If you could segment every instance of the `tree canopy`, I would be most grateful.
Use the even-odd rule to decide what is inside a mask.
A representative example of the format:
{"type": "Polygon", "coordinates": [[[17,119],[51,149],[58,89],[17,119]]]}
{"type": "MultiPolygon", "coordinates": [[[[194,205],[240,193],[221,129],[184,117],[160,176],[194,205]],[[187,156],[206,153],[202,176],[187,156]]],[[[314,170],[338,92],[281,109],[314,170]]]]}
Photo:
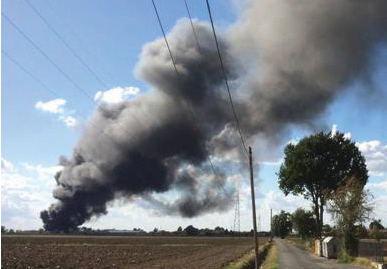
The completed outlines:
{"type": "Polygon", "coordinates": [[[304,138],[296,144],[289,143],[284,149],[285,157],[284,162],[282,163],[278,174],[279,178],[279,186],[286,196],[290,193],[297,195],[302,195],[313,202],[313,209],[316,219],[318,237],[321,237],[321,232],[323,221],[323,207],[338,187],[344,184],[350,177],[354,176],[358,179],[360,184],[364,186],[368,180],[368,172],[366,167],[365,160],[355,143],[345,137],[343,133],[337,133],[333,135],[330,133],[321,132],[304,138]]]}
{"type": "Polygon", "coordinates": [[[373,219],[373,221],[369,224],[369,228],[370,230],[374,228],[375,226],[378,229],[384,229],[384,227],[381,223],[381,219],[373,219]]]}
{"type": "Polygon", "coordinates": [[[273,216],[272,223],[273,227],[272,227],[274,235],[279,236],[282,238],[283,238],[291,232],[292,228],[291,216],[290,213],[283,211],[281,211],[280,214],[273,216]]]}
{"type": "Polygon", "coordinates": [[[187,235],[194,236],[199,234],[199,229],[198,229],[191,225],[187,226],[184,230],[184,231],[187,235]]]}
{"type": "Polygon", "coordinates": [[[373,207],[371,203],[370,204],[371,195],[368,190],[363,190],[364,185],[359,184],[359,180],[354,176],[347,181],[345,185],[339,187],[336,191],[329,203],[328,212],[331,213],[336,222],[344,241],[345,251],[351,255],[356,255],[358,238],[359,236],[356,224],[360,225],[368,219],[373,207]]]}
{"type": "Polygon", "coordinates": [[[316,224],[315,219],[313,216],[313,212],[304,210],[303,208],[299,208],[291,215],[291,219],[293,226],[293,227],[303,239],[311,237],[316,234],[316,224]]]}

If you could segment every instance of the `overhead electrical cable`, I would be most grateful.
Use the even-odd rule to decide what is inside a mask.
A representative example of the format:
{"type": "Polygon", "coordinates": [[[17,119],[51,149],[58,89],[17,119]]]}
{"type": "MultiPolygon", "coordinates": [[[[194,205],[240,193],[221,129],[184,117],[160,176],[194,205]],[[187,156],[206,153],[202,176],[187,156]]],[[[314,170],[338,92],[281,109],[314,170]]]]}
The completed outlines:
{"type": "MultiPolygon", "coordinates": [[[[85,68],[91,73],[102,86],[106,89],[108,89],[108,86],[103,81],[97,73],[92,70],[89,66],[76,52],[64,39],[55,29],[43,16],[34,6],[29,0],[24,0],[29,6],[40,18],[49,28],[54,34],[70,51],[85,68]]],[[[138,119],[134,114],[129,111],[129,112],[133,118],[137,121],[137,123],[141,124],[138,119]]],[[[92,102],[96,103],[94,100],[92,102]]]]}
{"type": "Polygon", "coordinates": [[[198,48],[199,53],[201,54],[202,50],[201,52],[201,47],[199,43],[195,28],[194,27],[191,15],[187,2],[187,0],[184,0],[185,5],[187,13],[189,17],[190,22],[192,29],[194,37],[195,40],[198,48]]]}
{"type": "Polygon", "coordinates": [[[104,86],[107,90],[108,88],[108,87],[96,73],[89,66],[75,51],[62,37],[55,29],[42,15],[34,6],[29,0],[24,0],[28,5],[40,18],[49,28],[55,35],[71,52],[86,69],[98,80],[100,84],[104,86]]]}
{"type": "MultiPolygon", "coordinates": [[[[14,28],[37,50],[62,74],[67,80],[71,82],[76,89],[77,89],[93,103],[97,106],[97,108],[102,110],[104,113],[108,112],[104,107],[100,105],[82,88],[63,71],[46,53],[37,45],[12,21],[3,13],[1,13],[2,17],[5,18],[8,23],[14,28]]],[[[111,119],[113,120],[120,128],[130,136],[132,136],[129,131],[125,128],[116,120],[111,119]]],[[[135,119],[138,121],[136,118],[135,119]]]]}
{"type": "MultiPolygon", "coordinates": [[[[187,13],[188,14],[191,26],[195,41],[196,42],[199,53],[202,54],[201,46],[200,45],[199,40],[198,40],[195,28],[193,24],[191,13],[188,5],[187,0],[184,0],[185,5],[187,13]]],[[[212,162],[210,157],[208,155],[208,160],[210,164],[211,165],[213,170],[216,170],[212,162]]],[[[222,185],[223,191],[230,197],[222,185]]],[[[237,196],[235,199],[237,203],[237,196]]]]}
{"type": "MultiPolygon", "coordinates": [[[[31,72],[28,70],[14,58],[8,54],[5,50],[2,49],[1,52],[4,55],[12,62],[28,75],[37,82],[38,82],[43,89],[47,91],[56,98],[61,98],[60,96],[44,83],[37,77],[31,72]]],[[[102,134],[108,138],[115,144],[119,147],[121,147],[123,146],[119,144],[103,130],[101,134],[102,134]]],[[[88,123],[97,129],[100,129],[90,120],[84,119],[84,121],[88,123]]]]}
{"type": "Polygon", "coordinates": [[[45,84],[38,78],[29,71],[24,67],[16,60],[12,57],[4,50],[2,48],[1,53],[3,54],[12,62],[17,66],[23,71],[31,77],[37,82],[45,89],[49,92],[54,96],[57,98],[61,98],[45,84]]]}
{"type": "MultiPolygon", "coordinates": [[[[176,63],[167,39],[160,17],[156,6],[154,0],[151,0],[154,8],[155,13],[157,17],[158,21],[160,27],[170,56],[178,81],[181,82],[181,78],[177,68],[176,63]]],[[[207,153],[206,157],[210,164],[210,166],[213,172],[216,179],[220,181],[220,178],[208,154],[207,153]]],[[[198,128],[198,124],[192,107],[191,104],[187,103],[186,104],[189,110],[193,121],[196,125],[198,128]]],[[[228,193],[225,189],[223,185],[222,186],[222,187],[225,193],[228,198],[232,199],[228,193]]]]}
{"type": "Polygon", "coordinates": [[[173,56],[167,39],[166,36],[161,20],[159,15],[158,11],[154,2],[154,0],[151,0],[157,17],[164,39],[169,52],[170,57],[174,67],[174,69],[176,73],[177,78],[180,80],[180,78],[176,65],[175,61],[173,56]]]}
{"type": "MultiPolygon", "coordinates": [[[[109,65],[108,64],[105,59],[101,59],[98,54],[93,53],[93,51],[89,49],[87,43],[86,45],[83,39],[78,36],[80,35],[76,33],[73,28],[66,20],[52,5],[50,1],[45,1],[46,6],[48,7],[51,12],[57,19],[61,21],[65,28],[77,41],[78,46],[80,46],[83,51],[86,51],[89,55],[91,57],[95,60],[98,60],[99,63],[101,63],[105,66],[109,65]]],[[[104,73],[105,78],[107,75],[109,79],[112,80],[112,74],[105,68],[103,73],[104,73]]],[[[104,83],[100,85],[106,84],[104,80],[100,80],[104,83]]],[[[97,71],[95,73],[98,75],[97,71]]]]}
{"type": "Polygon", "coordinates": [[[243,147],[247,157],[248,157],[248,152],[244,138],[241,129],[240,124],[234,105],[232,97],[229,86],[227,77],[222,58],[219,46],[218,40],[216,34],[212,17],[211,11],[208,0],[206,0],[207,7],[209,15],[213,33],[215,42],[222,71],[222,72],[225,82],[228,94],[230,103],[235,120],[240,137],[242,144],[243,147]]]}
{"type": "MultiPolygon", "coordinates": [[[[191,26],[195,41],[196,42],[199,53],[202,54],[202,52],[200,44],[198,39],[197,36],[195,28],[193,24],[191,13],[188,5],[187,0],[184,0],[185,5],[187,13],[188,14],[191,26]]],[[[208,160],[211,166],[214,171],[216,170],[210,157],[208,155],[208,160]]],[[[223,190],[227,193],[223,186],[222,185],[223,190]]]]}

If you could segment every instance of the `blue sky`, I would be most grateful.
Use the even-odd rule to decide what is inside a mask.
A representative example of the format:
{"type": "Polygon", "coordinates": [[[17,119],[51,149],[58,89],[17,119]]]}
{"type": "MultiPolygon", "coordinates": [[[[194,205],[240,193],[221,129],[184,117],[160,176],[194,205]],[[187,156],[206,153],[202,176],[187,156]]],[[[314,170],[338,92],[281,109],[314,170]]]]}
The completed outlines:
{"type": "MultiPolygon", "coordinates": [[[[95,104],[89,100],[78,90],[6,21],[3,17],[1,23],[2,49],[45,84],[56,95],[53,95],[2,54],[1,61],[1,108],[2,206],[1,223],[7,227],[25,229],[42,227],[38,213],[52,202],[51,194],[54,184],[53,174],[59,170],[58,159],[61,155],[70,157],[74,146],[83,129],[85,121],[95,109],[95,104]]],[[[2,12],[11,20],[31,39],[74,81],[93,99],[98,91],[100,100],[121,97],[123,92],[128,99],[151,90],[150,86],[135,77],[134,70],[143,45],[160,37],[161,33],[150,1],[47,1],[39,0],[31,1],[35,7],[108,87],[103,86],[71,53],[50,30],[25,1],[2,0],[2,12]]],[[[375,217],[380,218],[387,224],[387,211],[380,206],[387,203],[387,141],[386,108],[377,96],[363,96],[347,90],[336,99],[319,119],[319,128],[327,130],[336,125],[340,132],[350,133],[353,140],[357,142],[366,157],[371,176],[368,187],[375,197],[375,217]]],[[[127,228],[142,227],[149,230],[155,227],[170,230],[191,224],[201,227],[213,227],[219,225],[230,229],[234,215],[233,209],[224,213],[207,214],[193,219],[160,216],[153,209],[145,209],[137,204],[118,201],[111,206],[108,215],[91,221],[86,225],[96,228],[127,228]]],[[[256,189],[258,214],[262,216],[262,228],[267,229],[270,206],[276,211],[282,209],[292,211],[299,206],[308,206],[309,202],[299,197],[284,197],[277,187],[276,173],[279,167],[278,162],[282,157],[281,150],[287,141],[300,139],[314,130],[293,126],[281,144],[268,159],[266,152],[257,154],[257,161],[260,165],[258,185],[256,189]]],[[[166,31],[170,30],[178,19],[187,16],[183,0],[165,1],[156,1],[166,31]]],[[[211,1],[215,23],[221,29],[225,29],[237,19],[236,4],[229,1],[211,1]]],[[[354,89],[373,87],[381,89],[387,94],[387,49],[381,49],[374,58],[378,67],[374,75],[375,82],[372,86],[359,83],[347,86],[354,89]]],[[[251,229],[251,216],[247,173],[233,172],[229,175],[242,180],[241,229],[251,229]]],[[[200,20],[209,21],[204,1],[189,1],[192,16],[200,20]]]]}

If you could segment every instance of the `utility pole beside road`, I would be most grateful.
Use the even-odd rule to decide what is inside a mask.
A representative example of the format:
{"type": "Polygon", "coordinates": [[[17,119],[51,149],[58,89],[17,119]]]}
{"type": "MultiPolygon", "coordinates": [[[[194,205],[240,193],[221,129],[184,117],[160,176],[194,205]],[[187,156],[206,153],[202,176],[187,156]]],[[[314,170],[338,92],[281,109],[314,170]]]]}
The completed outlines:
{"type": "Polygon", "coordinates": [[[253,224],[254,232],[253,232],[255,248],[255,269],[258,269],[258,256],[259,244],[257,236],[257,232],[256,215],[255,201],[254,184],[253,168],[252,157],[252,151],[250,146],[249,149],[249,159],[250,173],[251,193],[252,202],[253,220],[253,224]]]}

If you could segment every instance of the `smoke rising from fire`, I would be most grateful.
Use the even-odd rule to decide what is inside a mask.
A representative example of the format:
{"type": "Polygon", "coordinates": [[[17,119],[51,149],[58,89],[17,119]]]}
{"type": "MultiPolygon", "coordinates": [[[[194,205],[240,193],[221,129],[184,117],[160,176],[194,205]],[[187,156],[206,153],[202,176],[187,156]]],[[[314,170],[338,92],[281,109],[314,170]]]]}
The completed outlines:
{"type": "MultiPolygon", "coordinates": [[[[233,187],[228,185],[224,173],[216,177],[210,173],[207,162],[207,155],[214,154],[221,158],[228,151],[237,150],[239,146],[211,29],[207,23],[194,21],[201,49],[197,48],[189,21],[180,19],[167,37],[181,78],[177,78],[167,49],[163,40],[158,39],[145,45],[136,68],[137,76],[151,85],[154,90],[149,93],[140,95],[133,100],[115,104],[105,104],[95,112],[83,135],[79,140],[70,159],[62,157],[60,161],[64,168],[56,177],[57,185],[53,195],[58,201],[40,214],[45,228],[51,231],[71,231],[92,217],[107,214],[107,204],[115,199],[142,196],[166,214],[191,217],[210,212],[230,209],[233,187]],[[176,201],[165,203],[152,197],[152,193],[162,193],[172,189],[181,195],[176,201]],[[191,118],[190,109],[195,113],[195,119],[191,118]]],[[[310,124],[323,112],[336,96],[352,83],[359,79],[370,78],[373,69],[372,58],[378,46],[384,45],[387,40],[387,2],[383,0],[358,1],[354,0],[331,1],[321,0],[309,1],[262,0],[249,2],[246,8],[241,12],[239,20],[220,36],[221,47],[243,132],[250,143],[254,140],[254,136],[279,137],[290,124],[310,124]]]]}

